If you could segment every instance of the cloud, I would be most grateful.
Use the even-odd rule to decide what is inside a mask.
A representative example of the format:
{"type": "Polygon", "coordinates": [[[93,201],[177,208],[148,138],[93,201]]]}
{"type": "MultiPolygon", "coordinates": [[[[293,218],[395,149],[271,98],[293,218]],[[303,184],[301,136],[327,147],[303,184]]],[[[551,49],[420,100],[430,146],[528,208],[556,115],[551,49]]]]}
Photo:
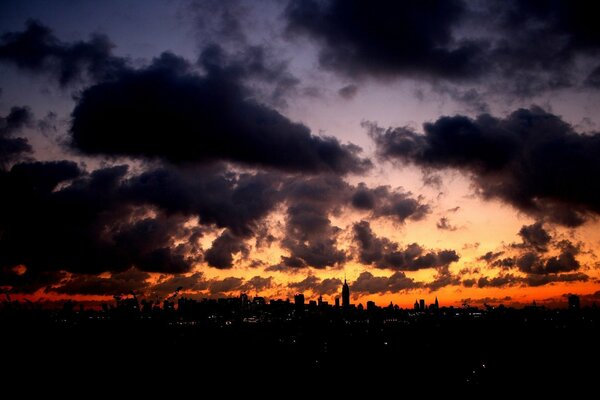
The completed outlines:
{"type": "Polygon", "coordinates": [[[479,75],[484,60],[479,43],[455,38],[452,31],[460,22],[465,12],[464,2],[457,1],[401,2],[376,1],[369,3],[351,0],[332,0],[328,1],[291,1],[286,11],[288,36],[300,35],[312,38],[319,44],[319,62],[321,67],[354,77],[372,76],[387,77],[399,76],[440,77],[453,80],[459,80],[479,75]]]}
{"type": "MultiPolygon", "coordinates": [[[[549,274],[528,274],[525,276],[517,276],[513,274],[501,274],[495,277],[482,276],[477,281],[477,286],[480,288],[492,287],[493,288],[500,288],[514,286],[536,287],[561,282],[585,282],[589,280],[589,276],[580,272],[575,273],[549,274]]],[[[464,280],[463,285],[467,287],[472,287],[474,282],[470,280],[464,280]]]]}
{"type": "Polygon", "coordinates": [[[193,292],[207,290],[209,285],[202,272],[194,272],[192,275],[185,275],[181,274],[170,276],[163,275],[160,280],[149,288],[149,292],[158,296],[165,297],[175,292],[179,288],[186,293],[188,291],[193,292]]]}
{"type": "Polygon", "coordinates": [[[342,282],[339,278],[331,278],[321,279],[313,275],[308,275],[304,280],[296,282],[292,282],[288,283],[288,287],[302,293],[310,290],[313,294],[326,295],[331,295],[336,293],[341,292],[342,282]]]}
{"type": "Polygon", "coordinates": [[[33,117],[28,107],[12,107],[8,115],[5,117],[0,116],[0,168],[5,168],[10,164],[20,159],[24,153],[32,153],[32,148],[26,138],[13,136],[22,130],[26,126],[32,122],[33,117]]]}
{"type": "Polygon", "coordinates": [[[345,253],[337,248],[336,239],[340,229],[331,225],[330,219],[317,207],[309,205],[298,204],[288,208],[286,224],[286,235],[282,242],[283,247],[290,251],[291,257],[282,259],[289,266],[310,266],[316,268],[324,268],[328,266],[334,266],[345,261],[346,257],[345,253]]]}
{"type": "Polygon", "coordinates": [[[411,192],[404,192],[401,187],[393,190],[390,186],[380,186],[373,188],[369,188],[363,183],[359,183],[351,198],[352,205],[359,210],[371,211],[373,217],[392,217],[398,222],[403,223],[407,220],[412,220],[417,221],[423,219],[430,211],[429,205],[423,203],[420,197],[414,197],[411,192]]]}
{"type": "Polygon", "coordinates": [[[314,177],[296,177],[288,180],[282,190],[287,205],[285,223],[285,235],[281,241],[282,247],[288,251],[290,255],[282,257],[282,263],[291,268],[303,268],[308,266],[319,269],[341,265],[346,259],[346,253],[337,247],[337,238],[342,229],[333,225],[329,215],[347,204],[352,188],[349,184],[336,175],[321,175],[314,177]]]}
{"type": "Polygon", "coordinates": [[[66,273],[59,271],[37,271],[33,269],[25,267],[22,271],[16,266],[12,267],[5,265],[0,266],[0,288],[7,291],[19,293],[30,294],[42,289],[59,283],[68,276],[66,273]]]}
{"type": "Polygon", "coordinates": [[[495,288],[519,285],[522,281],[522,278],[511,274],[502,274],[495,277],[490,277],[484,276],[479,278],[476,285],[480,288],[491,287],[495,288]]]}
{"type": "Polygon", "coordinates": [[[436,291],[444,287],[449,286],[457,286],[461,284],[461,279],[459,276],[455,275],[450,271],[448,266],[443,266],[438,268],[437,272],[434,277],[434,281],[428,282],[425,286],[431,291],[436,291]]]}
{"type": "Polygon", "coordinates": [[[547,2],[543,4],[518,1],[489,2],[483,3],[459,1],[395,2],[381,0],[366,4],[358,0],[326,0],[322,1],[291,1],[285,11],[287,36],[309,38],[317,46],[319,63],[321,67],[346,77],[359,78],[369,77],[384,80],[399,78],[409,78],[425,80],[431,83],[437,91],[446,93],[475,112],[487,112],[488,104],[482,100],[484,95],[504,94],[512,98],[535,96],[545,91],[584,86],[591,88],[597,87],[597,62],[595,58],[600,48],[600,37],[595,29],[594,6],[589,2],[547,2]]]}
{"type": "Polygon", "coordinates": [[[199,260],[198,229],[183,225],[186,218],[179,215],[168,215],[136,203],[125,197],[121,191],[124,177],[128,170],[126,166],[109,167],[96,170],[89,174],[79,168],[75,163],[67,161],[21,163],[14,165],[10,171],[0,172],[0,187],[13,195],[0,199],[0,224],[3,234],[0,238],[0,250],[3,254],[2,265],[9,267],[24,263],[28,269],[38,271],[62,270],[95,274],[106,271],[120,272],[134,266],[145,271],[164,272],[186,272],[199,260]]]}
{"type": "Polygon", "coordinates": [[[488,263],[490,263],[496,260],[505,253],[503,252],[505,251],[494,252],[490,251],[477,259],[480,261],[485,261],[488,263]]]}
{"type": "Polygon", "coordinates": [[[113,274],[109,277],[104,277],[96,275],[77,275],[57,287],[52,288],[52,291],[63,294],[75,295],[79,294],[90,295],[116,295],[127,294],[145,289],[149,285],[147,281],[150,277],[148,273],[132,268],[131,269],[113,274]]]}
{"type": "Polygon", "coordinates": [[[249,279],[241,286],[240,290],[245,291],[251,291],[253,290],[259,292],[271,288],[274,284],[272,276],[264,277],[258,275],[249,279]]]}
{"type": "Polygon", "coordinates": [[[179,213],[198,216],[202,224],[207,225],[213,224],[221,228],[228,228],[234,235],[247,236],[256,231],[260,221],[271,211],[280,200],[277,188],[282,178],[271,174],[231,173],[222,164],[195,168],[182,169],[169,167],[150,169],[128,179],[122,186],[123,196],[137,203],[154,205],[170,213],[179,213]]]}
{"type": "Polygon", "coordinates": [[[567,272],[579,270],[581,266],[579,262],[575,257],[579,253],[579,249],[571,244],[569,244],[563,248],[559,255],[551,257],[545,258],[540,257],[538,253],[528,252],[517,258],[516,262],[516,266],[523,272],[534,274],[554,274],[563,272],[567,272]]]}
{"type": "Polygon", "coordinates": [[[235,236],[228,230],[224,230],[219,237],[213,241],[212,246],[205,252],[204,257],[209,266],[221,269],[228,269],[233,267],[233,255],[240,253],[247,255],[249,251],[248,247],[244,243],[239,237],[235,236]]]}
{"type": "Polygon", "coordinates": [[[450,223],[448,218],[446,217],[441,217],[437,223],[436,222],[436,227],[441,230],[454,231],[458,228],[450,223]]]}
{"type": "Polygon", "coordinates": [[[354,84],[350,84],[343,87],[338,90],[338,92],[339,96],[343,98],[343,99],[350,100],[355,97],[358,91],[358,87],[354,84]]]}
{"type": "Polygon", "coordinates": [[[524,279],[524,283],[529,286],[533,287],[545,285],[550,284],[557,282],[586,282],[590,279],[589,276],[583,273],[566,273],[568,274],[546,275],[529,275],[524,279]]]}
{"type": "Polygon", "coordinates": [[[387,268],[395,270],[412,271],[429,268],[436,268],[447,266],[451,263],[459,260],[457,253],[453,250],[427,251],[419,245],[415,243],[410,244],[404,249],[400,249],[398,243],[393,242],[386,238],[377,237],[372,230],[368,221],[361,221],[353,225],[354,239],[359,246],[359,261],[368,265],[373,265],[378,268],[387,268]]]}
{"type": "Polygon", "coordinates": [[[549,233],[543,228],[543,222],[539,221],[531,225],[523,226],[519,232],[519,234],[523,240],[523,244],[530,247],[534,248],[537,252],[543,252],[547,251],[547,245],[551,242],[551,237],[549,233]]]}
{"type": "Polygon", "coordinates": [[[423,286],[421,282],[416,282],[411,278],[407,277],[403,272],[396,272],[389,277],[378,277],[366,271],[360,274],[356,281],[352,283],[350,288],[352,293],[367,294],[397,293],[419,288],[423,286]]]}
{"type": "Polygon", "coordinates": [[[586,135],[580,134],[560,118],[537,107],[529,109],[520,109],[503,118],[498,118],[485,114],[473,119],[464,116],[442,117],[435,122],[423,124],[424,135],[407,128],[383,129],[373,125],[369,125],[369,132],[376,144],[380,158],[415,164],[425,169],[457,169],[470,176],[476,186],[478,194],[485,199],[498,198],[535,217],[568,226],[577,226],[583,223],[589,213],[600,214],[600,189],[595,178],[600,172],[597,160],[600,155],[600,136],[596,134],[586,135]]]}
{"type": "Polygon", "coordinates": [[[365,172],[371,165],[369,160],[359,158],[360,149],[355,145],[339,143],[336,138],[316,136],[304,125],[293,122],[275,110],[252,100],[251,93],[241,85],[234,71],[215,69],[203,76],[190,73],[184,68],[175,69],[164,65],[160,57],[148,67],[128,72],[116,80],[99,83],[83,91],[72,114],[71,146],[87,155],[128,156],[164,160],[174,164],[207,163],[226,161],[257,167],[269,168],[290,172],[312,173],[329,172],[342,174],[365,172]]]}
{"type": "Polygon", "coordinates": [[[240,289],[243,283],[243,278],[232,277],[228,277],[221,280],[216,279],[210,281],[209,288],[210,292],[214,295],[223,293],[236,291],[240,289]]]}
{"type": "Polygon", "coordinates": [[[106,36],[98,34],[92,35],[88,41],[79,41],[66,44],[55,37],[51,29],[34,20],[29,20],[25,30],[21,32],[11,32],[3,34],[0,40],[0,61],[13,64],[21,69],[35,73],[45,73],[57,79],[61,86],[65,86],[87,78],[97,81],[113,78],[125,70],[127,61],[112,54],[112,50],[114,46],[106,36]]]}

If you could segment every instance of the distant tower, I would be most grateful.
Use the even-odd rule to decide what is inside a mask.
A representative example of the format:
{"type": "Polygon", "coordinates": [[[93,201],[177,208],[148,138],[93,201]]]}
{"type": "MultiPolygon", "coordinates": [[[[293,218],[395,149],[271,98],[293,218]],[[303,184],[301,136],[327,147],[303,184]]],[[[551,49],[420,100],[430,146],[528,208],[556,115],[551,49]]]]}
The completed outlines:
{"type": "Polygon", "coordinates": [[[350,303],[350,294],[349,287],[345,278],[344,283],[342,289],[342,306],[345,307],[349,307],[350,303]]]}
{"type": "Polygon", "coordinates": [[[415,300],[414,306],[414,310],[417,311],[419,311],[419,304],[417,300],[415,300]]]}
{"type": "Polygon", "coordinates": [[[419,308],[421,312],[424,312],[426,310],[425,305],[425,301],[424,299],[420,299],[419,302],[419,308]]]}
{"type": "Polygon", "coordinates": [[[439,309],[439,304],[437,296],[436,296],[435,300],[434,307],[436,310],[439,309]]]}

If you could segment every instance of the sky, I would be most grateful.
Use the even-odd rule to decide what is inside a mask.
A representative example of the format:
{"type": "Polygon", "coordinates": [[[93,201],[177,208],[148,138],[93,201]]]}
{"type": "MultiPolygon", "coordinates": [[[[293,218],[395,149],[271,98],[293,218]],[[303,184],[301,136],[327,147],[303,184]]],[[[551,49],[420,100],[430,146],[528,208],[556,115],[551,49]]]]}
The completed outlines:
{"type": "Polygon", "coordinates": [[[440,300],[441,305],[530,304],[566,305],[566,294],[579,294],[584,304],[600,299],[599,271],[600,157],[600,35],[591,1],[291,1],[175,0],[119,1],[19,1],[7,0],[0,3],[0,261],[0,288],[14,298],[42,301],[110,301],[115,296],[132,294],[160,301],[177,291],[190,298],[230,297],[242,293],[270,298],[292,298],[296,292],[333,303],[347,279],[353,303],[397,304],[409,308],[416,299],[440,300]]]}

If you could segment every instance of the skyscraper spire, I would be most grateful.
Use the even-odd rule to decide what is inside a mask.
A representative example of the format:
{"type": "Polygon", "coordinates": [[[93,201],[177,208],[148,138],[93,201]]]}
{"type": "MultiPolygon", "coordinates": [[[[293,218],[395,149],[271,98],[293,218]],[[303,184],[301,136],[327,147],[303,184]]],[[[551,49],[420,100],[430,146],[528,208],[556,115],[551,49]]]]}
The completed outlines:
{"type": "Polygon", "coordinates": [[[346,275],[344,278],[344,283],[342,289],[342,306],[345,307],[349,307],[350,303],[349,299],[350,295],[349,291],[349,287],[346,280],[346,275]]]}

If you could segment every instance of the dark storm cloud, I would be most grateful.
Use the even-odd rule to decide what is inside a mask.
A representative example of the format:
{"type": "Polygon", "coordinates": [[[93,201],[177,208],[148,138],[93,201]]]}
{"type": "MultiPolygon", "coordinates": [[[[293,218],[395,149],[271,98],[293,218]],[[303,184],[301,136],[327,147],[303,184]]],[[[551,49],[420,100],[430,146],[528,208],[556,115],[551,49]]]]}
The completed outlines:
{"type": "Polygon", "coordinates": [[[289,251],[289,256],[282,257],[282,264],[291,268],[302,268],[307,266],[319,269],[339,265],[346,260],[345,252],[337,248],[337,238],[342,229],[332,224],[330,214],[339,212],[344,205],[348,203],[353,188],[337,175],[321,175],[313,177],[296,177],[288,180],[282,190],[287,205],[285,223],[285,235],[281,242],[282,247],[289,251]]]}
{"type": "Polygon", "coordinates": [[[225,229],[221,234],[221,235],[214,240],[211,247],[204,253],[204,258],[208,265],[220,269],[227,269],[233,267],[233,255],[240,253],[247,256],[249,249],[241,238],[232,234],[229,230],[225,229]]]}
{"type": "MultiPolygon", "coordinates": [[[[481,261],[485,261],[489,266],[509,270],[515,268],[528,275],[528,279],[533,281],[538,278],[531,278],[532,275],[552,275],[579,270],[582,266],[577,257],[581,252],[582,243],[574,243],[568,240],[555,240],[543,226],[543,222],[539,221],[533,224],[523,226],[518,233],[523,241],[519,243],[513,243],[507,246],[508,251],[489,252],[477,259],[481,261]],[[509,251],[513,252],[509,257],[499,258],[509,251]],[[551,251],[556,255],[547,255],[551,251]]],[[[546,280],[537,280],[541,282],[552,282],[553,277],[546,280]]]]}
{"type": "Polygon", "coordinates": [[[285,233],[280,245],[290,253],[282,258],[282,264],[289,268],[322,268],[340,265],[348,258],[345,252],[337,248],[337,237],[341,229],[331,223],[331,216],[351,206],[351,198],[357,188],[347,183],[337,175],[304,176],[290,176],[273,173],[235,173],[221,165],[190,168],[161,167],[133,175],[126,166],[106,167],[87,173],[71,161],[19,163],[0,174],[0,187],[12,196],[2,197],[0,206],[2,235],[0,239],[3,268],[25,263],[30,277],[40,271],[63,270],[78,273],[98,274],[104,271],[121,272],[133,266],[143,271],[173,273],[184,273],[203,260],[213,267],[231,268],[235,254],[248,254],[248,240],[265,233],[264,219],[279,206],[285,206],[285,233]],[[199,239],[207,232],[218,228],[224,230],[207,251],[200,248],[199,239]]]}
{"type": "Polygon", "coordinates": [[[30,110],[26,107],[12,107],[8,115],[5,117],[0,116],[0,168],[6,168],[8,164],[18,160],[24,154],[33,152],[27,139],[22,137],[14,137],[14,135],[20,132],[26,125],[31,124],[33,117],[30,110]]]}
{"type": "Polygon", "coordinates": [[[296,204],[288,208],[286,220],[286,235],[282,242],[283,247],[290,251],[291,257],[282,259],[289,267],[300,266],[309,266],[315,268],[323,268],[340,264],[346,260],[346,254],[337,248],[336,240],[341,229],[332,225],[328,216],[318,207],[308,204],[296,204]]]}
{"type": "Polygon", "coordinates": [[[534,94],[542,90],[576,85],[577,83],[571,72],[576,62],[587,57],[597,57],[600,49],[600,35],[595,18],[595,3],[590,1],[552,1],[544,2],[522,1],[499,2],[495,7],[490,7],[489,15],[495,14],[495,20],[499,22],[497,29],[497,40],[490,52],[490,56],[504,77],[511,79],[517,91],[525,95],[534,94]]]}
{"type": "Polygon", "coordinates": [[[434,84],[437,91],[449,94],[453,99],[466,105],[474,112],[487,112],[488,105],[482,98],[480,88],[493,93],[501,92],[520,97],[534,96],[544,91],[584,85],[591,87],[597,86],[597,72],[591,72],[597,65],[597,57],[600,52],[600,35],[595,18],[595,4],[590,1],[493,1],[483,2],[447,1],[394,2],[384,0],[366,3],[359,0],[291,1],[286,11],[288,37],[304,36],[312,39],[318,46],[320,66],[346,76],[357,77],[369,76],[382,79],[405,77],[426,79],[434,84]],[[461,87],[452,83],[464,83],[479,85],[478,89],[461,87]],[[579,71],[590,75],[586,80],[579,71]]]}
{"type": "Polygon", "coordinates": [[[189,270],[194,263],[199,261],[198,236],[197,229],[184,227],[184,217],[153,212],[125,198],[121,192],[123,179],[128,170],[126,166],[108,167],[86,174],[74,162],[63,161],[59,162],[37,162],[16,164],[8,171],[0,174],[0,187],[12,196],[5,196],[0,199],[0,227],[3,232],[0,242],[3,266],[26,265],[29,272],[61,270],[96,274],[105,271],[119,272],[135,266],[146,271],[183,272],[189,270]]]}
{"type": "Polygon", "coordinates": [[[401,188],[393,190],[388,186],[369,188],[363,182],[355,186],[349,184],[336,175],[329,174],[315,177],[297,177],[288,179],[281,190],[281,194],[287,205],[286,226],[285,236],[282,240],[283,247],[290,251],[290,255],[282,258],[282,264],[292,268],[302,268],[308,266],[319,268],[339,265],[347,260],[347,255],[337,248],[336,242],[341,229],[331,224],[331,215],[337,215],[342,212],[343,208],[350,205],[358,210],[369,211],[373,218],[386,217],[402,223],[408,220],[420,220],[430,209],[420,198],[414,198],[410,192],[403,192],[401,188]]]}
{"type": "Polygon", "coordinates": [[[407,220],[412,220],[417,221],[423,219],[430,211],[429,205],[423,203],[421,197],[414,197],[411,192],[405,192],[400,188],[393,190],[388,186],[380,186],[373,188],[367,187],[364,183],[360,183],[354,192],[351,200],[354,207],[360,210],[367,210],[372,211],[373,217],[391,217],[401,224],[407,220]]]}
{"type": "Polygon", "coordinates": [[[208,163],[222,160],[253,166],[272,168],[290,172],[318,173],[323,172],[347,173],[352,172],[363,172],[371,166],[370,161],[357,157],[360,150],[357,146],[340,144],[337,138],[314,136],[306,126],[293,122],[278,112],[253,100],[250,93],[240,84],[234,72],[213,67],[204,77],[171,68],[165,68],[159,59],[147,68],[131,71],[114,81],[100,83],[83,91],[72,114],[71,143],[73,147],[88,155],[127,156],[162,159],[176,164],[189,163],[208,163]]]}
{"type": "Polygon", "coordinates": [[[534,274],[554,274],[563,272],[567,272],[579,270],[581,265],[575,256],[580,252],[578,248],[572,245],[569,245],[562,250],[559,255],[547,258],[543,258],[538,254],[531,252],[527,252],[516,259],[516,266],[523,272],[534,274]]]}
{"type": "MultiPolygon", "coordinates": [[[[479,258],[494,267],[500,268],[505,271],[513,269],[517,269],[526,275],[520,276],[504,272],[493,278],[482,276],[477,282],[477,286],[481,288],[488,287],[525,286],[540,286],[560,282],[567,282],[586,281],[590,278],[586,274],[579,272],[573,272],[580,269],[582,264],[575,258],[581,251],[580,246],[566,240],[555,242],[538,223],[521,228],[520,235],[525,239],[523,243],[510,245],[515,249],[519,249],[519,253],[513,257],[499,258],[504,252],[494,253],[490,252],[479,258]],[[551,250],[558,251],[556,256],[547,256],[547,252],[551,250]]],[[[462,282],[465,287],[472,287],[476,281],[469,279],[462,282]]]]}
{"type": "Polygon", "coordinates": [[[280,190],[280,195],[287,207],[285,235],[280,243],[290,252],[289,256],[282,257],[281,265],[272,267],[277,269],[310,267],[319,268],[338,265],[347,260],[348,255],[337,248],[337,237],[342,232],[340,228],[332,225],[331,216],[337,216],[350,206],[355,209],[369,212],[372,218],[390,218],[395,221],[403,223],[407,220],[421,220],[429,210],[429,206],[423,203],[421,198],[414,198],[410,192],[405,192],[400,188],[392,190],[388,185],[370,188],[362,182],[355,186],[346,183],[339,175],[323,174],[319,176],[303,176],[286,179],[280,190]]]}
{"type": "Polygon", "coordinates": [[[5,137],[10,136],[19,131],[27,125],[31,123],[33,119],[31,112],[28,107],[21,107],[13,106],[6,117],[0,117],[0,137],[5,137]]]}
{"type": "Polygon", "coordinates": [[[268,103],[283,107],[287,106],[287,97],[297,94],[300,81],[289,70],[287,61],[279,60],[274,54],[273,50],[263,45],[253,45],[245,44],[239,49],[228,51],[218,44],[212,43],[204,48],[198,60],[198,65],[208,72],[225,72],[239,80],[253,89],[255,95],[268,103]]]}
{"type": "Polygon", "coordinates": [[[307,291],[312,291],[312,293],[322,295],[331,295],[337,293],[341,291],[342,283],[341,279],[335,278],[327,278],[322,280],[316,276],[310,275],[301,281],[288,283],[288,287],[297,291],[301,293],[307,291]]]}
{"type": "Polygon", "coordinates": [[[11,63],[21,69],[30,71],[34,73],[46,73],[55,77],[62,86],[87,78],[98,81],[115,77],[125,69],[125,60],[111,54],[114,46],[106,36],[97,34],[91,36],[89,40],[66,43],[60,41],[49,28],[37,21],[29,20],[25,31],[4,33],[0,40],[0,61],[11,63]]]}
{"type": "Polygon", "coordinates": [[[409,2],[380,1],[368,2],[349,0],[333,0],[329,1],[291,1],[285,14],[288,22],[287,32],[292,35],[305,35],[316,40],[320,46],[319,61],[322,67],[353,76],[373,75],[383,77],[398,75],[437,77],[458,80],[479,75],[484,61],[480,44],[473,41],[455,39],[452,31],[460,22],[465,12],[465,5],[459,1],[431,1],[409,2]]]}
{"type": "Polygon", "coordinates": [[[248,236],[255,232],[261,219],[265,217],[279,201],[278,186],[281,178],[276,175],[261,173],[254,174],[242,173],[238,175],[231,173],[221,165],[200,168],[184,169],[165,167],[149,170],[127,180],[122,188],[125,197],[143,204],[155,205],[169,213],[179,213],[198,216],[203,225],[213,224],[221,228],[227,228],[234,234],[240,236],[248,236]]]}
{"type": "Polygon", "coordinates": [[[132,268],[126,271],[112,274],[109,278],[96,275],[77,275],[61,285],[52,289],[54,292],[73,295],[79,294],[92,295],[116,295],[127,294],[141,290],[148,287],[147,279],[151,277],[149,274],[132,268]]]}
{"type": "Polygon", "coordinates": [[[15,292],[27,294],[31,294],[41,289],[57,284],[67,277],[66,273],[59,271],[38,271],[31,269],[24,269],[21,271],[16,267],[0,266],[0,288],[5,291],[15,292]]]}
{"type": "Polygon", "coordinates": [[[369,222],[365,221],[361,221],[353,225],[354,239],[359,246],[359,261],[368,265],[373,265],[378,268],[387,268],[395,270],[412,271],[429,268],[435,268],[447,266],[451,263],[460,260],[455,250],[427,251],[419,245],[415,243],[408,245],[405,249],[401,249],[397,243],[393,242],[386,238],[377,237],[371,229],[369,222]]]}
{"type": "Polygon", "coordinates": [[[551,240],[552,239],[549,233],[545,230],[543,226],[543,222],[539,221],[534,224],[522,227],[519,233],[523,241],[523,245],[534,248],[537,252],[543,252],[547,251],[547,247],[551,240]]]}
{"type": "Polygon", "coordinates": [[[419,282],[415,282],[412,278],[407,277],[403,272],[396,272],[389,277],[379,277],[375,276],[369,272],[362,272],[356,280],[351,285],[351,289],[352,293],[369,294],[397,293],[423,287],[423,284],[419,282]]]}
{"type": "Polygon", "coordinates": [[[600,214],[600,185],[596,177],[600,175],[600,165],[596,162],[600,155],[600,134],[583,135],[577,132],[559,117],[536,107],[515,111],[503,119],[484,114],[474,119],[462,116],[443,117],[432,123],[423,124],[424,134],[419,134],[408,128],[384,129],[371,125],[370,133],[382,158],[412,163],[427,169],[457,169],[469,174],[478,188],[478,192],[484,199],[498,198],[531,215],[567,226],[578,226],[584,222],[588,213],[600,214]]]}

